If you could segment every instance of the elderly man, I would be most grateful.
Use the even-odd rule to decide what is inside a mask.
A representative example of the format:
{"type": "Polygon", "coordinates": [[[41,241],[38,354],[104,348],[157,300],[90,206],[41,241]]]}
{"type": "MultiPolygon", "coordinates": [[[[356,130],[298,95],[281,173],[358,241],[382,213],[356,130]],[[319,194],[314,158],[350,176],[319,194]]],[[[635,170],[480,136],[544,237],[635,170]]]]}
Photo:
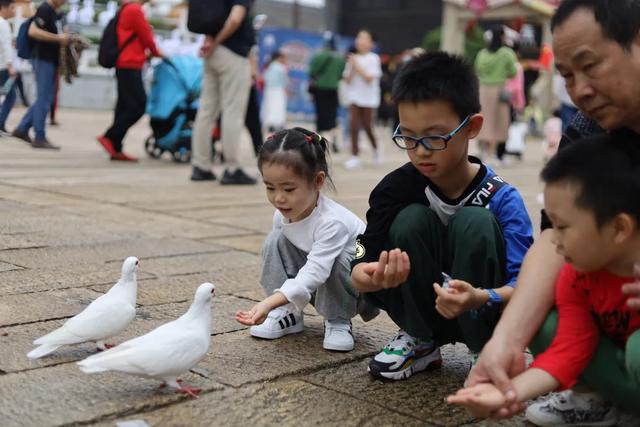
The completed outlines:
{"type": "MultiPolygon", "coordinates": [[[[623,133],[636,138],[640,137],[640,42],[640,0],[565,0],[559,7],[552,21],[553,41],[557,68],[565,79],[568,92],[580,111],[565,132],[560,148],[584,136],[604,131],[623,133]]],[[[554,302],[554,282],[564,260],[555,252],[548,221],[543,215],[543,231],[526,256],[518,280],[516,290],[490,340],[485,346],[480,358],[470,374],[469,383],[492,382],[505,393],[510,402],[518,401],[509,379],[523,371],[525,363],[523,352],[538,331],[554,302]]],[[[557,396],[529,408],[529,412],[541,411],[548,415],[549,425],[605,425],[611,418],[607,403],[590,393],[565,392],[562,396],[557,396]]],[[[640,309],[640,277],[636,282],[625,285],[623,291],[629,295],[628,306],[640,309]]],[[[616,405],[616,396],[606,392],[612,385],[606,383],[606,374],[602,378],[586,380],[591,389],[610,398],[616,405]]],[[[509,416],[522,409],[521,404],[513,403],[496,412],[497,417],[509,416]]]]}

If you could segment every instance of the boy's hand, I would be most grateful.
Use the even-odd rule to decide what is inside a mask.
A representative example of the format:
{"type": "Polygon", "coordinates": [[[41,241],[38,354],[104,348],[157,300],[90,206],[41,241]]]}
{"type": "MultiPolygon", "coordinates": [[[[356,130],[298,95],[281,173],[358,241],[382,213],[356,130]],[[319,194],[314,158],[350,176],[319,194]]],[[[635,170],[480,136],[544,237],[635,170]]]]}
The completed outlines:
{"type": "Polygon", "coordinates": [[[271,309],[264,301],[262,301],[253,306],[249,311],[238,310],[235,317],[236,321],[244,325],[250,326],[262,324],[265,320],[271,309]]]}
{"type": "Polygon", "coordinates": [[[390,251],[384,251],[380,254],[379,261],[365,264],[362,271],[369,276],[373,285],[379,289],[386,289],[395,288],[406,281],[410,272],[410,264],[409,257],[407,253],[396,248],[390,251]]]}
{"type": "Polygon", "coordinates": [[[492,384],[484,383],[471,387],[465,388],[460,390],[454,395],[447,397],[447,403],[452,404],[457,404],[463,406],[477,418],[486,418],[490,416],[497,410],[503,407],[506,403],[506,399],[502,392],[497,387],[492,384]]]}
{"type": "Polygon", "coordinates": [[[481,307],[488,298],[488,296],[483,299],[483,291],[475,288],[467,282],[460,280],[449,280],[449,288],[445,289],[441,287],[438,283],[434,283],[433,286],[437,296],[436,301],[436,310],[444,317],[448,319],[452,319],[456,318],[464,312],[481,307]]]}
{"type": "Polygon", "coordinates": [[[635,282],[626,284],[622,288],[623,294],[629,295],[627,302],[628,307],[635,309],[640,309],[640,263],[634,263],[634,272],[635,282]]]}

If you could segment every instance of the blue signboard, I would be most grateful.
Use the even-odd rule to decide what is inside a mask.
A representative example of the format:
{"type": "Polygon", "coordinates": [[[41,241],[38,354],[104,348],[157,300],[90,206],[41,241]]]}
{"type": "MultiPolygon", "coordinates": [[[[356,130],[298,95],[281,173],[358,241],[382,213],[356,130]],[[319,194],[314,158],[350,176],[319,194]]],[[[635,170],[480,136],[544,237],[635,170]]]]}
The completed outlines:
{"type": "MultiPolygon", "coordinates": [[[[259,47],[259,69],[263,71],[266,63],[274,52],[279,50],[286,56],[289,69],[288,103],[287,108],[288,112],[301,119],[311,120],[315,114],[313,103],[307,90],[308,84],[309,64],[314,53],[324,47],[325,43],[323,36],[319,34],[281,28],[264,28],[259,33],[258,39],[259,47]]],[[[353,43],[353,38],[347,37],[337,37],[337,49],[344,54],[353,43]]]]}

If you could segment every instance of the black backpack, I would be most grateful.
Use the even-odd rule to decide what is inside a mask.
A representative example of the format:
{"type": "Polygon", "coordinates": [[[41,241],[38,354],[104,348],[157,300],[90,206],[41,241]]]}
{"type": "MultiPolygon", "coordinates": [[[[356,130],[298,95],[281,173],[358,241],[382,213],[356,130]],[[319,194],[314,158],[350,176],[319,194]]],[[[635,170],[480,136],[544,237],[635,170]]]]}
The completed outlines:
{"type": "Polygon", "coordinates": [[[100,41],[98,53],[98,62],[100,66],[109,69],[115,67],[118,58],[120,54],[137,36],[136,34],[131,35],[125,42],[121,48],[118,47],[117,26],[120,14],[124,8],[128,3],[122,4],[122,6],[115,16],[115,17],[110,20],[104,30],[100,41]]]}
{"type": "Polygon", "coordinates": [[[223,27],[229,12],[225,6],[225,1],[221,0],[189,0],[188,11],[187,28],[193,33],[210,35],[215,36],[223,27]]]}

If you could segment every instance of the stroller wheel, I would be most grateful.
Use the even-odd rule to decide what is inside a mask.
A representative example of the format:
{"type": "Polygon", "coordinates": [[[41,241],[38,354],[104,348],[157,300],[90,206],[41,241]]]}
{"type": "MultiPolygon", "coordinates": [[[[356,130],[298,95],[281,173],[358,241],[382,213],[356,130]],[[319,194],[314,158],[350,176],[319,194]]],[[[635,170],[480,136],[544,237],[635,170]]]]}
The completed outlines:
{"type": "Polygon", "coordinates": [[[183,148],[181,148],[176,151],[172,153],[172,158],[174,162],[179,163],[189,163],[191,159],[191,151],[187,149],[183,148]]]}
{"type": "Polygon", "coordinates": [[[150,157],[153,158],[157,159],[157,158],[161,157],[165,150],[162,149],[157,146],[156,143],[155,137],[152,135],[145,140],[145,150],[150,157]]]}

